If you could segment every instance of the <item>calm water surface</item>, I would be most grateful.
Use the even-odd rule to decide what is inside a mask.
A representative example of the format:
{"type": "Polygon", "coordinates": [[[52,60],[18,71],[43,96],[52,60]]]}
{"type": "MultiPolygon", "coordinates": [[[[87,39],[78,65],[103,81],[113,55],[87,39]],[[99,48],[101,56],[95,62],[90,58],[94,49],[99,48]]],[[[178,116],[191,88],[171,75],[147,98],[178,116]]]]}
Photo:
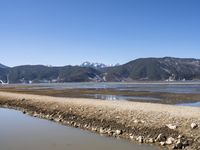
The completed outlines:
{"type": "Polygon", "coordinates": [[[200,102],[195,102],[191,103],[186,103],[178,104],[178,106],[187,106],[196,107],[200,107],[200,102]]]}
{"type": "Polygon", "coordinates": [[[161,92],[178,93],[200,93],[200,82],[176,82],[170,83],[166,82],[150,83],[149,82],[145,83],[146,82],[140,83],[86,83],[88,82],[84,83],[80,82],[82,83],[53,83],[39,84],[35,84],[29,85],[27,86],[32,86],[32,88],[39,89],[45,88],[60,89],[73,89],[77,88],[86,89],[94,89],[105,88],[120,90],[140,91],[161,92]]]}
{"type": "Polygon", "coordinates": [[[131,143],[127,141],[120,139],[116,139],[102,136],[85,131],[78,129],[63,126],[56,123],[41,119],[35,118],[25,115],[20,112],[14,110],[4,109],[0,109],[0,150],[123,150],[159,150],[159,148],[153,146],[147,145],[142,145],[131,143]]]}
{"type": "Polygon", "coordinates": [[[116,95],[112,95],[98,94],[87,94],[87,96],[90,96],[96,99],[109,100],[141,100],[141,101],[143,100],[156,101],[161,99],[150,97],[145,97],[139,96],[141,97],[137,96],[128,96],[116,95]]]}
{"type": "MultiPolygon", "coordinates": [[[[139,91],[158,92],[177,93],[196,94],[200,94],[200,83],[199,81],[197,82],[150,82],[130,83],[95,83],[91,82],[71,83],[51,83],[31,84],[25,84],[26,86],[30,86],[30,89],[112,89],[116,90],[135,91],[139,91]]],[[[157,101],[161,99],[146,96],[145,97],[139,96],[141,97],[135,96],[114,95],[95,94],[91,95],[91,94],[87,96],[89,96],[92,98],[100,99],[105,100],[130,100],[135,101],[133,100],[157,101]]],[[[188,103],[180,104],[184,106],[189,106],[200,107],[200,103],[194,102],[196,103],[188,103]]],[[[9,85],[9,86],[13,86],[12,85],[9,85]]],[[[17,85],[13,85],[14,86],[16,86],[17,85]]]]}

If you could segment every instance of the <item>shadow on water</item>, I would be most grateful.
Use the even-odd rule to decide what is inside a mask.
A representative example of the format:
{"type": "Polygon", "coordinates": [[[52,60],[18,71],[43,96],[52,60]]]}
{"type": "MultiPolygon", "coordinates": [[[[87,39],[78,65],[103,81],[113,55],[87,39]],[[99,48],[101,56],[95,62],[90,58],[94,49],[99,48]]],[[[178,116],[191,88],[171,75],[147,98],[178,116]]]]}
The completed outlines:
{"type": "Polygon", "coordinates": [[[92,133],[78,129],[63,126],[56,123],[45,120],[40,119],[31,117],[14,110],[4,109],[0,109],[0,120],[1,118],[0,127],[0,149],[3,150],[123,150],[158,150],[159,148],[153,146],[147,145],[141,145],[133,143],[120,139],[116,139],[102,136],[92,133]]]}

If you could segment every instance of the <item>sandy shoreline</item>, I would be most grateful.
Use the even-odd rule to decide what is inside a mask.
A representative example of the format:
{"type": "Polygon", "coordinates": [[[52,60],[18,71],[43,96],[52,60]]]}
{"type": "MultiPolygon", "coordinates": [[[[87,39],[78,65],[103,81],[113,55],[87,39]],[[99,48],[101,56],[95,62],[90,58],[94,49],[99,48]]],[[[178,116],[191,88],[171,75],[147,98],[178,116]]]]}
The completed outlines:
{"type": "Polygon", "coordinates": [[[199,128],[193,129],[191,127],[191,122],[200,125],[200,108],[186,107],[167,105],[146,103],[118,101],[104,101],[92,99],[74,98],[61,98],[55,97],[34,95],[22,94],[17,94],[5,92],[0,92],[0,107],[7,107],[19,109],[31,115],[56,121],[68,125],[85,129],[107,135],[126,138],[132,140],[137,140],[140,142],[151,143],[155,143],[159,145],[167,145],[163,147],[176,148],[178,140],[182,143],[181,148],[186,147],[186,149],[193,149],[197,150],[200,149],[200,143],[199,138],[200,132],[199,128]],[[168,138],[174,138],[173,142],[170,144],[166,142],[168,138]],[[162,134],[162,138],[158,139],[159,134],[162,134]],[[172,127],[167,127],[170,123],[172,127]],[[173,126],[177,129],[172,129],[173,126]],[[181,139],[179,135],[182,135],[181,139]]]}

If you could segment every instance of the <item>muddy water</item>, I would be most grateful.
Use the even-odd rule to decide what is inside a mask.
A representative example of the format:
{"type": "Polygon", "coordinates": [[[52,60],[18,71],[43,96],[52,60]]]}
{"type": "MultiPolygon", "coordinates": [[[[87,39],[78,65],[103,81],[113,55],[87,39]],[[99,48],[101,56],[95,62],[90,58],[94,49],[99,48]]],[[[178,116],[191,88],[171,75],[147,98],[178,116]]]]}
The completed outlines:
{"type": "Polygon", "coordinates": [[[14,110],[4,109],[0,109],[0,150],[123,150],[159,150],[159,148],[153,146],[147,145],[141,145],[133,143],[120,139],[116,139],[102,136],[85,131],[78,129],[63,126],[56,123],[41,119],[35,118],[25,115],[20,112],[14,110]]]}

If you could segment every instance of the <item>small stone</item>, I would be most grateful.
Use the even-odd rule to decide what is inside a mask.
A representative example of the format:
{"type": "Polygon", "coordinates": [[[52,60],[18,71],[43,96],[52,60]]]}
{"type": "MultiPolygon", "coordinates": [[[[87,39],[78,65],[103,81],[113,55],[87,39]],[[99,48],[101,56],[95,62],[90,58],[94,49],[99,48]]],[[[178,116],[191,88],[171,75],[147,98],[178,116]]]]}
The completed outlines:
{"type": "Polygon", "coordinates": [[[154,143],[155,142],[153,138],[149,138],[148,142],[150,143],[154,143]]]}
{"type": "Polygon", "coordinates": [[[172,149],[182,149],[182,145],[183,147],[181,140],[179,138],[178,141],[174,144],[176,145],[173,145],[172,149]]]}
{"type": "Polygon", "coordinates": [[[165,125],[170,129],[174,130],[178,128],[177,127],[176,125],[169,124],[165,125]]]}
{"type": "Polygon", "coordinates": [[[122,130],[117,130],[116,129],[115,134],[118,135],[122,134],[122,130]]]}
{"type": "Polygon", "coordinates": [[[198,127],[198,124],[194,123],[191,123],[191,128],[194,129],[198,127]]]}
{"type": "Polygon", "coordinates": [[[182,143],[180,139],[179,138],[176,144],[175,143],[175,148],[178,149],[182,149],[183,144],[182,143]]]}
{"type": "Polygon", "coordinates": [[[54,121],[57,122],[61,122],[61,119],[59,118],[55,118],[54,121]]]}
{"type": "Polygon", "coordinates": [[[108,133],[108,135],[112,135],[113,133],[112,129],[110,127],[109,130],[108,128],[106,132],[108,133]]]}
{"type": "Polygon", "coordinates": [[[178,139],[180,139],[184,136],[180,135],[179,134],[178,139]]]}
{"type": "Polygon", "coordinates": [[[177,149],[176,146],[177,145],[174,145],[170,148],[173,149],[177,149]]]}
{"type": "Polygon", "coordinates": [[[100,131],[99,129],[100,133],[100,134],[104,134],[105,133],[104,128],[100,127],[100,131]]]}
{"type": "Polygon", "coordinates": [[[175,139],[171,137],[169,137],[168,139],[167,137],[166,144],[169,145],[170,145],[174,143],[175,139]]]}
{"type": "Polygon", "coordinates": [[[161,142],[166,140],[166,138],[163,134],[159,134],[157,138],[156,137],[156,142],[161,142]]]}
{"type": "Polygon", "coordinates": [[[74,124],[74,127],[77,128],[81,125],[80,124],[76,124],[78,123],[74,124]]]}
{"type": "Polygon", "coordinates": [[[182,144],[183,146],[181,147],[185,147],[184,148],[188,146],[189,146],[189,142],[186,140],[187,141],[183,141],[182,144]]]}
{"type": "Polygon", "coordinates": [[[145,121],[144,120],[140,120],[140,123],[145,123],[145,121]]]}
{"type": "Polygon", "coordinates": [[[141,120],[135,120],[133,121],[136,125],[137,124],[145,123],[145,121],[141,120]]]}
{"type": "Polygon", "coordinates": [[[144,137],[143,136],[139,136],[139,138],[138,136],[136,140],[141,143],[145,142],[144,141],[144,137]]]}
{"type": "Polygon", "coordinates": [[[132,141],[134,138],[134,136],[131,135],[130,138],[132,141]]]}
{"type": "Polygon", "coordinates": [[[166,144],[166,143],[162,141],[161,143],[160,141],[160,145],[163,146],[166,144]]]}
{"type": "Polygon", "coordinates": [[[33,115],[33,117],[37,117],[39,115],[35,112],[33,115]]]}
{"type": "Polygon", "coordinates": [[[92,127],[92,131],[97,131],[97,128],[96,127],[92,127]]]}
{"type": "Polygon", "coordinates": [[[60,114],[58,118],[62,119],[62,114],[61,116],[60,114]]]}

